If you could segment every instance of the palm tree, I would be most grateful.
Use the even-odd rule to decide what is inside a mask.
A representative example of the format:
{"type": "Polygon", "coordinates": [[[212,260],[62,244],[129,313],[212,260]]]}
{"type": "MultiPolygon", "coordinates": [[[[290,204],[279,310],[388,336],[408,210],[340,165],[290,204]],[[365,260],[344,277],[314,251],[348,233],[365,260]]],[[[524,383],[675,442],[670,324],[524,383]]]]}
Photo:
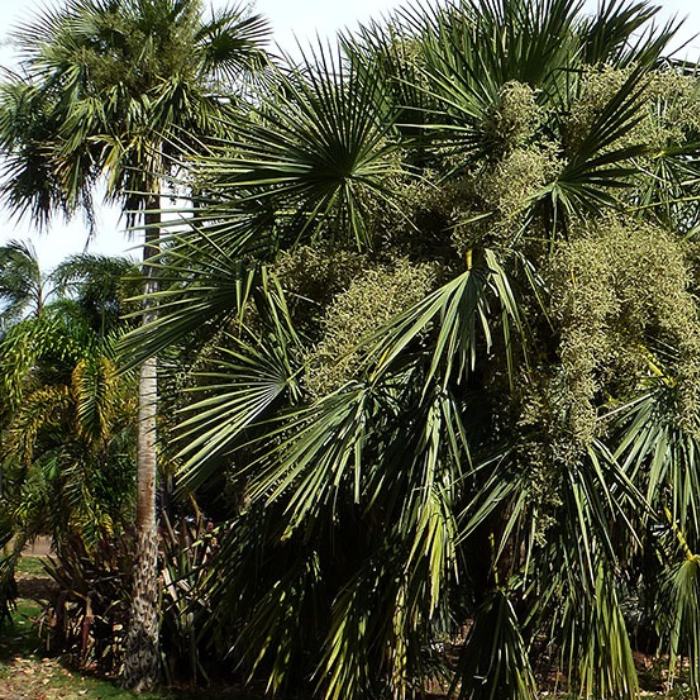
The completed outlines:
{"type": "Polygon", "coordinates": [[[5,486],[0,497],[6,518],[2,524],[13,539],[13,548],[1,561],[3,594],[0,603],[4,611],[11,598],[14,566],[26,542],[42,532],[50,534],[58,554],[70,558],[77,545],[92,553],[100,542],[130,530],[133,519],[136,390],[133,375],[117,373],[115,344],[129,323],[105,315],[96,325],[93,304],[109,309],[120,305],[115,292],[123,276],[137,274],[133,263],[126,259],[109,259],[87,255],[71,258],[45,278],[57,285],[39,314],[17,321],[7,329],[0,342],[2,415],[0,455],[5,486]],[[65,280],[73,280],[72,295],[66,295],[65,280]]]}
{"type": "Polygon", "coordinates": [[[36,252],[31,243],[19,241],[11,241],[7,245],[0,247],[0,301],[4,305],[0,314],[0,329],[5,329],[10,325],[28,314],[39,316],[42,312],[47,294],[46,281],[42,276],[36,252]]]}
{"type": "MultiPolygon", "coordinates": [[[[187,133],[196,135],[215,132],[219,121],[235,101],[231,96],[250,70],[257,70],[265,61],[260,45],[268,30],[264,20],[237,7],[217,12],[205,20],[200,0],[71,0],[65,7],[45,12],[38,20],[19,29],[14,36],[23,54],[22,73],[3,85],[0,112],[0,139],[6,155],[4,194],[6,201],[18,212],[28,212],[41,223],[58,210],[70,215],[82,206],[90,216],[92,187],[101,177],[106,180],[107,199],[121,204],[129,225],[141,221],[145,232],[143,273],[145,293],[151,294],[158,288],[150,261],[158,253],[160,230],[160,198],[168,173],[176,169],[171,143],[187,133]]],[[[137,690],[154,686],[159,676],[155,518],[157,381],[155,359],[150,358],[141,365],[139,426],[136,584],[125,671],[125,684],[137,690]]],[[[146,301],[143,310],[144,324],[154,320],[152,304],[146,301]]]]}
{"type": "Polygon", "coordinates": [[[232,650],[277,693],[309,679],[324,698],[407,697],[440,670],[440,646],[463,639],[451,686],[463,698],[533,698],[536,672],[547,662],[558,666],[584,697],[635,697],[637,682],[626,610],[649,616],[629,586],[643,586],[646,602],[674,601],[654,615],[654,632],[673,653],[688,652],[696,684],[700,674],[700,628],[697,621],[698,459],[700,329],[694,292],[698,261],[686,244],[697,236],[698,165],[697,76],[660,61],[676,27],[650,27],[657,10],[644,3],[607,2],[591,18],[567,0],[467,0],[436,9],[399,12],[387,26],[372,24],[334,49],[312,49],[300,63],[275,70],[248,110],[193,168],[203,194],[189,232],[173,234],[163,266],[172,285],[158,294],[158,320],[133,332],[133,343],[148,356],[203,325],[226,330],[198,379],[201,396],[185,414],[182,480],[193,489],[223,470],[247,489],[221,549],[210,592],[217,622],[232,629],[232,650]]]}
{"type": "Polygon", "coordinates": [[[138,295],[140,288],[139,280],[133,261],[127,258],[112,257],[101,255],[85,253],[67,257],[51,272],[50,279],[57,296],[74,300],[79,308],[79,312],[88,322],[93,331],[104,337],[115,331],[118,327],[130,324],[124,317],[137,313],[137,304],[130,300],[138,295]]]}
{"type": "Polygon", "coordinates": [[[115,361],[115,334],[100,338],[69,300],[61,299],[48,304],[41,319],[29,319],[13,326],[0,345],[0,362],[5,376],[3,402],[12,409],[4,425],[0,455],[13,491],[8,509],[15,517],[19,546],[42,532],[49,532],[59,553],[67,546],[72,536],[93,547],[107,534],[126,530],[131,522],[133,464],[124,464],[133,461],[135,425],[136,394],[133,376],[119,375],[115,361]],[[120,450],[131,454],[132,460],[120,458],[120,450]]]}

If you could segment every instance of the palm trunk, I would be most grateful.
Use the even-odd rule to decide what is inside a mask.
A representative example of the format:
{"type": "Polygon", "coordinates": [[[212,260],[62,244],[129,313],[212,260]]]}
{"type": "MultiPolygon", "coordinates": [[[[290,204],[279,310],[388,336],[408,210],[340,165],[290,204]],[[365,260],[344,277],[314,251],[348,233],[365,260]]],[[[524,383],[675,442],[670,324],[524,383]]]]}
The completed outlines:
{"type": "MultiPolygon", "coordinates": [[[[139,692],[153,690],[160,681],[159,623],[156,507],[157,466],[156,451],[156,423],[158,394],[156,358],[150,358],[141,365],[139,381],[139,413],[137,443],[137,486],[136,543],[133,596],[126,642],[123,682],[126,688],[139,692]]],[[[148,213],[144,216],[146,225],[143,269],[145,294],[143,323],[147,324],[155,320],[155,309],[147,297],[157,291],[156,269],[148,262],[159,252],[160,214],[148,213]]],[[[152,213],[160,207],[160,193],[154,193],[147,203],[147,209],[152,213]]]]}

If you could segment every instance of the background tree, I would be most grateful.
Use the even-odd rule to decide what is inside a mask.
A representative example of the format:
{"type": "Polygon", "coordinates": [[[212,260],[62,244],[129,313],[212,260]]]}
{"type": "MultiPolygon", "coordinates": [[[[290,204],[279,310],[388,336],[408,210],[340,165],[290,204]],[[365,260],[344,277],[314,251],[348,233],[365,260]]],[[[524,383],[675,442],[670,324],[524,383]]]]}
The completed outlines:
{"type": "Polygon", "coordinates": [[[0,329],[4,330],[14,322],[29,314],[36,316],[41,315],[47,294],[50,290],[46,289],[46,281],[42,276],[35,249],[30,244],[19,241],[11,241],[8,245],[0,247],[0,302],[2,306],[0,313],[0,329]]]}
{"type": "MultiPolygon", "coordinates": [[[[131,260],[84,255],[71,258],[45,278],[56,290],[46,301],[41,314],[18,321],[7,329],[0,343],[1,387],[2,402],[0,452],[3,475],[2,505],[7,517],[6,527],[14,539],[12,552],[3,560],[4,591],[9,592],[15,562],[27,542],[40,534],[50,534],[54,549],[61,560],[92,552],[106,541],[132,529],[135,475],[136,389],[133,375],[117,374],[115,342],[129,325],[114,316],[95,323],[93,305],[108,309],[127,302],[114,296],[123,275],[137,273],[131,260]],[[61,282],[69,277],[85,295],[61,293],[61,282]]],[[[2,598],[3,609],[8,606],[10,595],[2,598]]]]}
{"type": "MultiPolygon", "coordinates": [[[[121,204],[129,225],[141,221],[145,231],[143,274],[146,294],[157,289],[149,259],[158,252],[160,196],[168,173],[173,170],[171,141],[187,133],[197,136],[215,132],[221,116],[229,110],[233,95],[248,71],[259,69],[265,60],[260,46],[268,30],[263,20],[239,7],[216,12],[207,20],[199,0],[71,0],[64,6],[47,12],[14,33],[22,54],[21,73],[3,86],[0,110],[0,140],[6,155],[4,195],[9,205],[43,223],[57,210],[71,215],[81,206],[91,213],[91,195],[96,181],[105,177],[107,200],[121,204]],[[224,89],[228,99],[219,99],[224,89]]],[[[159,676],[155,531],[157,369],[152,357],[141,364],[139,429],[137,522],[139,535],[134,603],[128,642],[130,649],[125,666],[125,683],[133,689],[147,689],[156,684],[159,676]]],[[[144,304],[144,323],[154,320],[150,302],[144,304]]]]}

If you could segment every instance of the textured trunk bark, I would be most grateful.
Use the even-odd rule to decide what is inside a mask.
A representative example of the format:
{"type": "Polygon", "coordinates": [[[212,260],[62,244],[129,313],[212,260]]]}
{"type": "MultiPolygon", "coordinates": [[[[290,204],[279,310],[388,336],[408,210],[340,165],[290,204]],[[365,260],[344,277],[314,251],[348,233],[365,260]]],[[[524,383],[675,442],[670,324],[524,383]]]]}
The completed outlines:
{"type": "MultiPolygon", "coordinates": [[[[158,394],[156,358],[150,358],[141,365],[139,380],[139,414],[137,444],[137,507],[136,522],[137,534],[134,576],[134,588],[129,627],[126,642],[123,682],[126,688],[139,692],[152,690],[160,683],[160,670],[157,547],[156,502],[157,480],[156,425],[158,394]]],[[[149,295],[157,291],[156,271],[149,261],[159,252],[160,214],[148,213],[144,216],[146,226],[143,269],[145,294],[149,295]]],[[[148,324],[155,319],[154,303],[145,300],[144,305],[143,323],[148,324]]],[[[157,210],[160,206],[160,193],[154,193],[147,203],[147,210],[157,210]]]]}

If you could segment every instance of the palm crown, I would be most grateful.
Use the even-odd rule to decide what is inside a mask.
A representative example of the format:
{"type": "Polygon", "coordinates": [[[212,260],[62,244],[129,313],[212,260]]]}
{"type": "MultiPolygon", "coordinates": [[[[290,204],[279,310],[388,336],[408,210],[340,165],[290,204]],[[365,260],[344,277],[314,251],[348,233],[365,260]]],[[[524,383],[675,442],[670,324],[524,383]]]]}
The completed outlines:
{"type": "Polygon", "coordinates": [[[91,209],[91,188],[102,175],[107,175],[107,197],[120,203],[132,217],[143,211],[147,197],[154,189],[153,178],[165,177],[171,165],[167,160],[168,138],[175,138],[182,130],[196,134],[212,133],[229,100],[218,99],[224,90],[228,94],[240,86],[247,71],[264,66],[264,54],[259,47],[267,31],[264,21],[238,7],[213,14],[208,21],[204,20],[201,4],[190,0],[136,0],[127,3],[110,0],[72,0],[66,7],[45,13],[39,20],[16,30],[14,39],[21,49],[21,73],[3,87],[3,108],[0,115],[0,132],[7,152],[5,195],[12,207],[30,210],[35,219],[43,220],[60,208],[71,214],[79,204],[91,209]]]}

